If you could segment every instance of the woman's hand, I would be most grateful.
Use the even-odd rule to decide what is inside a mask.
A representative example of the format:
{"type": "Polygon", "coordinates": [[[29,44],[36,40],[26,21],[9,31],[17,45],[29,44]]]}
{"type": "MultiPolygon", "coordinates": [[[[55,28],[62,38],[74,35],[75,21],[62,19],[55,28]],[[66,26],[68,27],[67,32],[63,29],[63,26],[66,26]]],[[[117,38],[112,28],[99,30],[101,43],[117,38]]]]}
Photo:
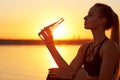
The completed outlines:
{"type": "Polygon", "coordinates": [[[70,72],[60,68],[56,68],[54,69],[55,68],[51,69],[50,70],[49,74],[51,78],[58,78],[71,80],[73,75],[73,74],[70,73],[70,72]]]}
{"type": "Polygon", "coordinates": [[[39,35],[43,41],[44,41],[46,45],[53,44],[54,42],[53,41],[53,37],[52,33],[50,29],[46,27],[43,28],[45,29],[42,29],[40,33],[42,34],[40,35],[39,35]]]}

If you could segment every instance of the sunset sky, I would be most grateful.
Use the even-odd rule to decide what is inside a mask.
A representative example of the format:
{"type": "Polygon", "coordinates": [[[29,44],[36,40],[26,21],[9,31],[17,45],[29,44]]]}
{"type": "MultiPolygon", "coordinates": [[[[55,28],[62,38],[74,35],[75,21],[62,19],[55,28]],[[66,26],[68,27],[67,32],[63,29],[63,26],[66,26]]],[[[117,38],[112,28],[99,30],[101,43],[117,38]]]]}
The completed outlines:
{"type": "Polygon", "coordinates": [[[39,39],[38,33],[43,27],[48,25],[56,21],[60,18],[62,17],[66,20],[58,27],[54,33],[54,38],[57,39],[68,39],[75,38],[73,39],[84,38],[92,38],[91,33],[89,30],[85,30],[84,27],[84,19],[83,21],[84,16],[86,16],[89,9],[94,4],[98,2],[105,3],[111,6],[118,15],[120,16],[120,0],[0,0],[0,39],[39,39]]]}

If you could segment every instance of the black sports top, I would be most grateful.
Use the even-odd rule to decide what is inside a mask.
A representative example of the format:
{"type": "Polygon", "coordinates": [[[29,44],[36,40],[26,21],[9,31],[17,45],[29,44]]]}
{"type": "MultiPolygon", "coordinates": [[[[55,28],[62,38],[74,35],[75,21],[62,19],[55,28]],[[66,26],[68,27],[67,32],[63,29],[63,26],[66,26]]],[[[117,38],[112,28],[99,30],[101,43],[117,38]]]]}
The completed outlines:
{"type": "MultiPolygon", "coordinates": [[[[87,72],[89,76],[90,75],[90,76],[95,76],[98,77],[99,76],[100,68],[101,67],[102,60],[99,54],[100,51],[100,49],[102,45],[108,38],[105,38],[98,46],[97,45],[96,52],[94,54],[93,60],[90,61],[88,61],[85,58],[84,67],[87,72]]],[[[90,48],[90,46],[92,43],[89,44],[89,46],[87,47],[87,49],[86,49],[86,58],[87,58],[89,53],[91,53],[93,50],[89,51],[89,53],[88,53],[88,49],[90,48]]],[[[95,48],[92,48],[95,49],[95,48]]],[[[93,52],[92,55],[93,55],[93,52]]],[[[91,55],[91,54],[90,54],[91,55]]]]}

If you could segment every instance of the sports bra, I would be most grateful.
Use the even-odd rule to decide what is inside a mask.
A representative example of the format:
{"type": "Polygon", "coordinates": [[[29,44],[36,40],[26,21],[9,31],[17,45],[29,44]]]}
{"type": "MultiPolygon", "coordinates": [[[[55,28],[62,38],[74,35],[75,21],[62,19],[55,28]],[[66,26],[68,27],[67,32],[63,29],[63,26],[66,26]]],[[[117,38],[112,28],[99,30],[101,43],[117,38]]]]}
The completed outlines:
{"type": "MultiPolygon", "coordinates": [[[[105,38],[103,41],[99,43],[99,45],[97,46],[95,54],[94,54],[94,58],[91,61],[87,61],[86,59],[88,57],[88,50],[90,48],[90,46],[92,43],[89,44],[88,47],[87,47],[85,52],[86,52],[85,60],[84,60],[84,69],[87,71],[88,75],[90,75],[90,76],[95,76],[98,77],[99,76],[100,68],[101,67],[102,60],[99,54],[100,53],[100,49],[104,42],[106,41],[108,38],[105,38]]],[[[89,53],[91,53],[91,51],[94,51],[92,50],[90,51],[89,53]]],[[[92,55],[93,55],[93,52],[92,55]]],[[[93,48],[94,49],[94,48],[93,48]]],[[[91,54],[90,54],[91,55],[91,54]]]]}

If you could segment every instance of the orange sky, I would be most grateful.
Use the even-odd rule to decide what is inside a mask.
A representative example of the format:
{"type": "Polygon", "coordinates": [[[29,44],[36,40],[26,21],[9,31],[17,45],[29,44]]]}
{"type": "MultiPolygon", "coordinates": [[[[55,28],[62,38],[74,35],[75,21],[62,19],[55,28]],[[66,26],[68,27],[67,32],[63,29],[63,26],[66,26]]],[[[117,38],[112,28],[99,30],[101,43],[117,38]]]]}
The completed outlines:
{"type": "Polygon", "coordinates": [[[7,39],[39,39],[38,35],[37,35],[38,33],[43,27],[48,25],[52,23],[62,17],[66,20],[58,27],[60,31],[59,31],[60,33],[59,34],[57,29],[55,33],[58,35],[54,35],[54,38],[57,39],[69,39],[73,38],[75,39],[82,38],[90,38],[92,37],[90,31],[84,29],[84,22],[83,18],[87,13],[89,9],[93,4],[97,2],[101,2],[105,3],[109,5],[120,15],[120,0],[100,0],[102,1],[96,0],[69,0],[69,2],[66,0],[27,0],[0,0],[0,38],[7,39]]]}

